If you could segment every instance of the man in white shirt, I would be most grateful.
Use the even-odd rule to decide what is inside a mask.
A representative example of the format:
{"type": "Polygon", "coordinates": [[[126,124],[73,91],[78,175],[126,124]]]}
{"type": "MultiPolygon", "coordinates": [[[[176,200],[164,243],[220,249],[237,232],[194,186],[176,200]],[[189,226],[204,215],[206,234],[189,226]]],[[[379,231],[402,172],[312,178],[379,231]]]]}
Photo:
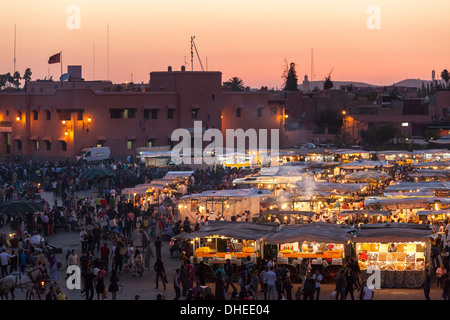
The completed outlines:
{"type": "Polygon", "coordinates": [[[11,255],[6,252],[6,249],[3,249],[1,255],[0,253],[0,257],[1,275],[3,279],[8,274],[7,270],[9,259],[15,257],[15,255],[11,255]]]}
{"type": "Polygon", "coordinates": [[[267,279],[267,286],[268,290],[266,299],[269,300],[275,300],[275,295],[276,279],[276,275],[273,271],[273,268],[270,268],[268,272],[265,275],[265,279],[267,279]],[[272,296],[272,299],[269,297],[272,296]]]}
{"type": "Polygon", "coordinates": [[[315,282],[316,300],[319,300],[321,284],[322,279],[322,275],[321,275],[319,270],[317,268],[315,272],[315,273],[312,278],[315,282]]]}

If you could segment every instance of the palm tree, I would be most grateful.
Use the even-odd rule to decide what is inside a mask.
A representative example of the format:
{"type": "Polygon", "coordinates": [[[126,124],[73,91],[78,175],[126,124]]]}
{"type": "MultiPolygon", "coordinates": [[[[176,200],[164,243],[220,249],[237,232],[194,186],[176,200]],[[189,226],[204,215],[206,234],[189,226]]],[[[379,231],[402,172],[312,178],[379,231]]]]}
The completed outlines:
{"type": "Polygon", "coordinates": [[[27,68],[25,71],[23,76],[23,80],[25,80],[25,82],[30,81],[31,79],[32,72],[31,72],[30,68],[27,68]]]}
{"type": "Polygon", "coordinates": [[[13,85],[14,83],[14,78],[9,71],[5,76],[6,78],[6,84],[10,83],[8,84],[11,84],[9,86],[13,85]]]}
{"type": "Polygon", "coordinates": [[[232,77],[227,81],[223,83],[224,86],[229,87],[233,90],[231,91],[244,91],[245,89],[244,81],[241,78],[237,77],[232,77]]]}
{"type": "Polygon", "coordinates": [[[441,77],[445,82],[447,86],[449,85],[450,77],[449,71],[446,69],[444,69],[441,73],[441,77]]]}
{"type": "Polygon", "coordinates": [[[20,85],[20,81],[21,77],[19,72],[17,71],[15,71],[12,77],[13,79],[13,83],[16,88],[17,89],[18,89],[20,85]]]}

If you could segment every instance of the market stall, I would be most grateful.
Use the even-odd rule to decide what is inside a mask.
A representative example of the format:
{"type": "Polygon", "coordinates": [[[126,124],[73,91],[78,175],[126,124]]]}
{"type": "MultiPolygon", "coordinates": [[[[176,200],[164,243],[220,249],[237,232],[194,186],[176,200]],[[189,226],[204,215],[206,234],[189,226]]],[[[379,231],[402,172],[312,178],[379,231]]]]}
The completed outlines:
{"type": "Polygon", "coordinates": [[[197,264],[201,261],[209,267],[210,275],[221,264],[225,264],[227,259],[233,264],[236,270],[241,266],[242,262],[246,262],[249,256],[256,266],[262,257],[264,257],[264,242],[266,238],[275,233],[278,227],[277,224],[265,223],[243,222],[215,221],[210,221],[198,231],[190,233],[182,233],[173,238],[179,240],[188,240],[192,246],[193,252],[191,259],[192,263],[197,264]]]}
{"type": "Polygon", "coordinates": [[[323,277],[323,283],[334,283],[338,272],[345,263],[346,257],[350,254],[348,245],[349,241],[353,236],[354,229],[350,226],[319,222],[297,225],[282,225],[277,232],[266,239],[266,243],[278,245],[278,263],[286,265],[292,274],[297,275],[299,270],[299,265],[303,259],[309,259],[313,269],[317,268],[321,270],[323,277]]]}
{"type": "Polygon", "coordinates": [[[347,219],[349,216],[353,220],[354,220],[358,217],[359,217],[364,220],[367,220],[369,224],[370,223],[375,223],[379,222],[379,220],[390,215],[390,211],[380,210],[350,210],[346,211],[343,211],[339,213],[340,218],[343,220],[347,219]]]}
{"type": "Polygon", "coordinates": [[[376,269],[380,271],[380,286],[391,288],[417,288],[423,285],[425,268],[429,266],[431,245],[430,239],[432,238],[433,232],[430,225],[401,223],[393,223],[391,224],[373,224],[361,225],[352,241],[354,242],[356,255],[361,271],[362,280],[366,279],[372,274],[372,270],[376,269]]]}
{"type": "Polygon", "coordinates": [[[251,222],[252,214],[260,212],[260,206],[262,198],[271,194],[271,191],[251,188],[253,189],[235,189],[219,190],[205,191],[201,193],[182,196],[178,202],[178,207],[180,214],[180,219],[184,220],[186,216],[192,221],[196,220],[198,214],[205,214],[208,212],[213,213],[217,216],[223,216],[225,220],[229,221],[235,219],[237,215],[241,215],[246,211],[250,212],[248,218],[251,222]]]}

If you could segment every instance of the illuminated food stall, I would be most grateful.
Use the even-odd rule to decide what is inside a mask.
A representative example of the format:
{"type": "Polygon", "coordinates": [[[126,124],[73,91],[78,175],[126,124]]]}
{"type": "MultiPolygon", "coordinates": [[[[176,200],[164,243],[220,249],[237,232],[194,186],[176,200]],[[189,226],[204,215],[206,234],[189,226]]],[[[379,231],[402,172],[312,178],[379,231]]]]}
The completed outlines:
{"type": "Polygon", "coordinates": [[[256,264],[264,255],[264,248],[265,240],[271,235],[275,233],[278,227],[276,224],[264,223],[242,222],[214,221],[210,221],[198,231],[190,233],[182,233],[173,238],[179,240],[188,240],[192,246],[193,252],[191,260],[195,265],[202,261],[209,266],[211,270],[215,270],[219,264],[226,264],[226,259],[230,259],[231,263],[236,266],[240,266],[242,261],[247,261],[248,256],[256,264]]]}
{"type": "Polygon", "coordinates": [[[416,161],[424,162],[437,161],[445,161],[450,160],[450,151],[446,149],[426,149],[424,150],[415,150],[413,151],[415,156],[416,161]]]}
{"type": "Polygon", "coordinates": [[[350,216],[353,221],[355,217],[359,217],[364,220],[367,220],[367,223],[376,223],[388,216],[390,215],[390,211],[380,210],[349,210],[347,211],[343,211],[339,213],[339,215],[342,221],[343,220],[348,219],[350,216]]]}
{"type": "Polygon", "coordinates": [[[389,162],[385,160],[381,161],[369,160],[357,160],[347,163],[342,163],[339,167],[343,170],[352,170],[356,171],[368,169],[385,168],[390,168],[394,167],[394,164],[390,164],[389,162]]]}
{"type": "Polygon", "coordinates": [[[403,150],[391,150],[387,151],[381,151],[377,152],[377,156],[379,160],[385,160],[391,163],[404,164],[409,164],[413,163],[414,157],[414,153],[409,151],[403,150]]]}
{"type": "Polygon", "coordinates": [[[331,150],[335,158],[335,161],[340,161],[344,163],[348,163],[357,160],[362,160],[366,159],[367,160],[370,158],[371,154],[370,152],[362,150],[352,149],[334,149],[336,150],[331,150]]]}
{"type": "Polygon", "coordinates": [[[390,224],[370,224],[362,225],[356,230],[356,235],[352,240],[355,245],[356,256],[361,270],[361,276],[362,280],[367,279],[375,269],[380,271],[380,287],[397,288],[417,288],[423,285],[425,268],[429,266],[431,246],[430,238],[431,240],[433,232],[430,225],[401,223],[392,223],[390,224]]]}
{"type": "Polygon", "coordinates": [[[196,220],[198,215],[205,215],[208,211],[215,214],[217,216],[223,216],[225,220],[229,221],[234,220],[237,215],[240,215],[246,211],[250,211],[249,219],[251,219],[251,215],[260,212],[260,206],[262,198],[271,194],[271,192],[266,190],[251,188],[253,189],[236,189],[216,190],[206,191],[196,194],[192,194],[180,197],[178,203],[178,207],[180,214],[180,219],[184,220],[186,216],[192,221],[196,220]]]}
{"type": "Polygon", "coordinates": [[[268,211],[253,215],[253,222],[263,222],[274,223],[278,221],[281,224],[300,224],[304,223],[314,216],[316,212],[310,211],[268,211]]]}
{"type": "Polygon", "coordinates": [[[292,275],[298,275],[298,271],[299,265],[303,259],[310,259],[312,269],[319,268],[324,278],[323,283],[334,283],[338,271],[346,262],[346,258],[350,253],[350,240],[353,236],[354,229],[350,226],[319,222],[296,225],[282,225],[276,233],[266,239],[266,244],[276,244],[278,247],[278,263],[286,265],[292,275]]]}

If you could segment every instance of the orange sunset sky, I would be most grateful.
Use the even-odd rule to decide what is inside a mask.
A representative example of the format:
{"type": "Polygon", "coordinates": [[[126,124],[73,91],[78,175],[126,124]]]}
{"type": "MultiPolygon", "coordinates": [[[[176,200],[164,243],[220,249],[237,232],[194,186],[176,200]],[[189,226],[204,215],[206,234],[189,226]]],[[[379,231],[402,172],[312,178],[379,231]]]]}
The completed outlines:
{"type": "MultiPolygon", "coordinates": [[[[129,0],[125,1],[83,0],[22,0],[6,1],[2,0],[0,22],[2,33],[0,45],[0,73],[12,72],[14,52],[14,24],[17,30],[16,61],[17,69],[21,74],[29,66],[33,73],[32,79],[42,79],[50,73],[55,79],[60,76],[60,64],[47,65],[48,56],[63,51],[63,73],[70,64],[83,66],[83,77],[87,80],[94,80],[94,59],[96,80],[107,80],[107,25],[109,24],[110,80],[117,83],[131,81],[131,73],[135,82],[149,82],[149,72],[166,70],[169,64],[177,71],[188,60],[187,70],[191,70],[190,61],[190,36],[195,35],[195,41],[204,66],[208,61],[208,71],[222,71],[224,81],[234,76],[241,77],[249,87],[281,87],[284,61],[296,63],[300,84],[305,74],[311,74],[311,48],[314,48],[314,80],[322,80],[333,69],[332,80],[360,81],[378,85],[388,85],[406,78],[431,79],[432,68],[439,75],[444,68],[450,68],[449,54],[450,0],[326,0],[316,1],[294,0],[208,0],[129,0]],[[370,30],[366,23],[371,14],[366,11],[370,5],[379,6],[381,29],[370,30]],[[71,15],[66,9],[71,5],[80,7],[80,29],[69,29],[66,24],[71,15]]],[[[200,71],[200,66],[195,56],[194,69],[200,71]]]]}

